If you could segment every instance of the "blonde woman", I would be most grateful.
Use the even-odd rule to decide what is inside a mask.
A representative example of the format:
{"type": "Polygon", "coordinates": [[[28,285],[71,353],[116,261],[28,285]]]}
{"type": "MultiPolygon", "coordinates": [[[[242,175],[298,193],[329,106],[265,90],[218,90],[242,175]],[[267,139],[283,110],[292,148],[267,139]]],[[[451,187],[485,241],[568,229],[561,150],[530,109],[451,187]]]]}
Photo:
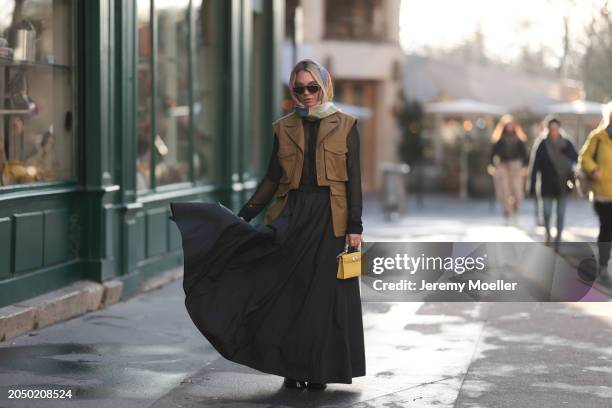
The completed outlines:
{"type": "Polygon", "coordinates": [[[182,233],[185,258],[185,287],[187,309],[194,323],[220,353],[229,360],[272,374],[284,376],[284,387],[302,390],[322,391],[330,383],[352,383],[352,378],[366,375],[362,312],[358,278],[338,279],[336,257],[346,246],[359,247],[362,241],[362,206],[359,141],[355,118],[340,111],[333,102],[332,78],[325,68],[313,60],[302,60],[294,67],[289,78],[289,87],[295,106],[292,112],[273,123],[274,145],[266,174],[251,197],[236,216],[219,205],[198,203],[172,203],[173,217],[182,233]],[[248,223],[274,199],[266,212],[263,223],[253,226],[248,223]]]}
{"type": "Polygon", "coordinates": [[[581,150],[578,161],[578,165],[588,175],[592,182],[591,197],[595,211],[599,219],[600,227],[598,237],[599,259],[599,278],[604,285],[611,286],[612,282],[608,267],[612,237],[612,103],[609,103],[603,113],[603,119],[599,126],[591,132],[581,150]]]}
{"type": "Polygon", "coordinates": [[[493,132],[491,139],[492,145],[490,159],[491,173],[493,173],[496,195],[502,206],[506,221],[514,220],[524,196],[525,180],[528,173],[527,168],[529,161],[526,144],[527,137],[523,130],[510,115],[506,115],[501,118],[493,132]]]}

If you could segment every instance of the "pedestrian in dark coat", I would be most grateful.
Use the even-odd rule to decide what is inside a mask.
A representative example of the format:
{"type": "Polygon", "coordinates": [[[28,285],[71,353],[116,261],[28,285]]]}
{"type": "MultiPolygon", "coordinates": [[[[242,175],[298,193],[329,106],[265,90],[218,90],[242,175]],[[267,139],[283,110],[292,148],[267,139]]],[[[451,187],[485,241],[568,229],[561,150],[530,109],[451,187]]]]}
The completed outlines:
{"type": "Polygon", "coordinates": [[[538,195],[541,199],[543,205],[544,221],[546,232],[545,240],[548,245],[551,241],[550,224],[553,203],[556,203],[556,215],[557,233],[555,239],[555,247],[557,248],[560,241],[564,224],[564,219],[566,204],[566,196],[573,187],[574,166],[577,161],[578,155],[573,143],[561,133],[561,122],[557,119],[551,119],[548,123],[546,137],[538,144],[532,165],[530,191],[532,196],[538,195]]]}

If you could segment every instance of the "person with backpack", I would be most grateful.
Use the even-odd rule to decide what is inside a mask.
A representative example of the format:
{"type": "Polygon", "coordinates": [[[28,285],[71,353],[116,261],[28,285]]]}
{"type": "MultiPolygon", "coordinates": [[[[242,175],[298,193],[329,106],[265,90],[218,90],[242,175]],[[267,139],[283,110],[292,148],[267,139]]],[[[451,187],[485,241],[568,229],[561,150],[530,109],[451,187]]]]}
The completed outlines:
{"type": "Polygon", "coordinates": [[[612,103],[610,103],[601,124],[590,133],[580,152],[578,163],[579,168],[586,177],[582,182],[589,185],[585,189],[591,192],[590,197],[599,220],[600,227],[598,238],[599,260],[598,258],[599,269],[598,276],[602,284],[608,286],[612,284],[611,276],[607,269],[610,255],[612,236],[612,103]]]}
{"type": "Polygon", "coordinates": [[[556,219],[557,233],[555,239],[555,249],[558,249],[562,234],[566,204],[566,195],[573,188],[574,168],[578,155],[571,140],[563,135],[561,129],[561,122],[555,118],[551,118],[547,124],[547,134],[537,146],[531,169],[530,195],[535,196],[537,192],[543,203],[544,226],[546,230],[545,241],[548,246],[551,242],[550,223],[552,212],[553,203],[556,203],[556,219]],[[540,179],[538,184],[538,174],[540,179]]]}

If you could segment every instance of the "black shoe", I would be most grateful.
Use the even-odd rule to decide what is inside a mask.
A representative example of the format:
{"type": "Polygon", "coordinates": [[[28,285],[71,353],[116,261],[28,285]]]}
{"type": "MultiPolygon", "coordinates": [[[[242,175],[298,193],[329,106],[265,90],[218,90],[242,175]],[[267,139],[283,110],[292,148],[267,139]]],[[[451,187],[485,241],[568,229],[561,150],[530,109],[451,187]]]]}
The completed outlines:
{"type": "Polygon", "coordinates": [[[297,380],[289,378],[285,378],[283,384],[284,387],[294,389],[304,389],[307,387],[307,383],[304,381],[297,380]]]}
{"type": "Polygon", "coordinates": [[[318,383],[308,382],[308,383],[307,387],[309,391],[322,391],[326,389],[327,385],[322,383],[318,383]]]}

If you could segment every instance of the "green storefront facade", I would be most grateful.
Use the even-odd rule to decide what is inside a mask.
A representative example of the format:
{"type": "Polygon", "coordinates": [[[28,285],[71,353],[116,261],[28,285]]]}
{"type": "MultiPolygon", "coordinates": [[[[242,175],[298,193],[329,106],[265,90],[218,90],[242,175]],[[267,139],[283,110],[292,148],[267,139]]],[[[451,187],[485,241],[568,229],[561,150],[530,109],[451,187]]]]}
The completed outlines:
{"type": "Polygon", "coordinates": [[[284,26],[284,2],[280,0],[53,0],[33,2],[0,0],[5,10],[11,9],[12,17],[0,22],[0,68],[4,84],[0,89],[11,95],[0,107],[2,126],[2,183],[0,187],[0,307],[54,290],[83,279],[99,282],[120,278],[124,285],[124,297],[136,292],[145,279],[182,265],[180,235],[168,217],[170,201],[220,201],[236,210],[249,196],[265,169],[267,155],[271,148],[271,122],[281,114],[282,83],[280,75],[280,59],[284,26]],[[36,35],[36,50],[29,54],[28,37],[36,35]]]}

